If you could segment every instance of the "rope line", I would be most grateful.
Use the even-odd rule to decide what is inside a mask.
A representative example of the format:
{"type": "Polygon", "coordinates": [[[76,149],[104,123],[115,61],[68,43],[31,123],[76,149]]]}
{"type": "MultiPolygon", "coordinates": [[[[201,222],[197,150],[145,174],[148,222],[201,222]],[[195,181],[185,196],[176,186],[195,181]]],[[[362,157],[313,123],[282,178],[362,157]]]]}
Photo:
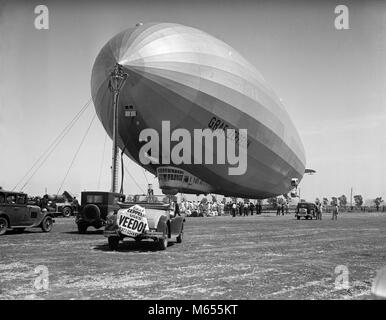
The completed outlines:
{"type": "Polygon", "coordinates": [[[94,114],[94,115],[81,141],[74,155],[69,167],[61,184],[57,192],[58,195],[69,173],[76,158],[84,142],[91,127],[96,117],[96,114],[94,114]]]}
{"type": "Polygon", "coordinates": [[[84,112],[91,103],[91,97],[86,104],[82,106],[82,107],[74,117],[62,130],[49,146],[40,156],[34,163],[31,167],[18,182],[14,187],[12,191],[16,189],[19,184],[26,178],[42,159],[42,161],[32,174],[26,181],[20,190],[21,192],[45,162],[52,153],[74,125],[79,119],[84,112]]]}

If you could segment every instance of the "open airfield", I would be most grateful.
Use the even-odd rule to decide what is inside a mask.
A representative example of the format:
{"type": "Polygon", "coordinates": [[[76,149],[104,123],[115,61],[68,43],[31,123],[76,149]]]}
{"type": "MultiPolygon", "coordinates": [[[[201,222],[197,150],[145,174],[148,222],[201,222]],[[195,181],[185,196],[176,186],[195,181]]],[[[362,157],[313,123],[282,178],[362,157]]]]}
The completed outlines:
{"type": "Polygon", "coordinates": [[[386,265],[386,213],[341,213],[336,221],[331,220],[330,214],[324,214],[323,221],[294,219],[294,214],[276,217],[274,213],[264,213],[260,216],[236,217],[227,216],[186,219],[184,239],[181,244],[171,243],[166,251],[158,251],[151,240],[138,243],[127,239],[117,251],[110,252],[102,232],[91,228],[86,236],[78,234],[73,218],[57,218],[52,233],[42,233],[40,229],[30,229],[22,234],[10,232],[0,238],[0,299],[370,299],[372,281],[378,270],[386,265]],[[42,265],[47,267],[49,280],[48,289],[37,289],[34,284],[41,273],[37,267],[42,265]],[[345,266],[349,273],[349,288],[341,288],[334,286],[338,276],[338,283],[345,266]]]}

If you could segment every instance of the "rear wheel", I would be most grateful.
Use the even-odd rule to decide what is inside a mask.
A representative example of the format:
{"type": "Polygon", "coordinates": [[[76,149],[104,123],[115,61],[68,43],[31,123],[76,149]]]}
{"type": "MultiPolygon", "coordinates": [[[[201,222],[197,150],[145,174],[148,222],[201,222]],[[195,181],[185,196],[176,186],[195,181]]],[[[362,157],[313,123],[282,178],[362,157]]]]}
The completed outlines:
{"type": "Polygon", "coordinates": [[[53,224],[53,220],[52,217],[48,216],[47,216],[43,219],[41,227],[43,232],[50,232],[52,229],[53,224]]]}
{"type": "Polygon", "coordinates": [[[72,211],[71,207],[64,207],[63,210],[63,216],[66,217],[70,217],[72,213],[72,211]]]}
{"type": "Polygon", "coordinates": [[[119,242],[120,238],[115,236],[110,236],[112,237],[108,237],[108,245],[110,250],[117,250],[119,245],[119,242]]]}
{"type": "Polygon", "coordinates": [[[180,233],[177,237],[176,240],[177,243],[182,243],[183,237],[183,226],[180,233]]]}
{"type": "Polygon", "coordinates": [[[8,223],[7,219],[3,218],[5,217],[0,217],[0,235],[2,235],[6,233],[8,227],[8,223]]]}
{"type": "Polygon", "coordinates": [[[82,234],[86,233],[88,226],[86,225],[78,224],[78,231],[81,235],[82,234]]]}
{"type": "Polygon", "coordinates": [[[160,250],[165,250],[167,248],[168,244],[168,227],[166,224],[165,228],[163,238],[159,239],[159,246],[160,250]]]}

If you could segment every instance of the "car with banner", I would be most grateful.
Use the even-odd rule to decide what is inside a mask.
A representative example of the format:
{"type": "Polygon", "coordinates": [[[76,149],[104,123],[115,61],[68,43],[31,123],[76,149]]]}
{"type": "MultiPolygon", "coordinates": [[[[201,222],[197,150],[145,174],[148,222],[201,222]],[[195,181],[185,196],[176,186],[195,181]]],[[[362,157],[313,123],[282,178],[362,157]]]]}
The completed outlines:
{"type": "Polygon", "coordinates": [[[317,207],[316,206],[314,203],[304,202],[299,202],[295,211],[295,216],[298,220],[302,217],[306,219],[311,219],[316,218],[317,207]]]}
{"type": "Polygon", "coordinates": [[[31,228],[40,227],[43,232],[50,232],[55,221],[53,215],[45,209],[42,209],[38,206],[28,204],[28,195],[24,193],[19,192],[7,191],[3,189],[0,189],[0,235],[4,235],[9,228],[18,232],[22,232],[27,228],[31,228]]]}
{"type": "Polygon", "coordinates": [[[121,209],[108,215],[104,232],[104,236],[108,238],[108,245],[111,250],[116,250],[123,239],[129,237],[139,241],[146,239],[151,239],[158,244],[159,250],[165,250],[172,239],[178,243],[182,242],[185,218],[181,216],[176,216],[174,203],[170,201],[167,196],[145,195],[136,195],[130,202],[120,203],[121,209]]]}
{"type": "Polygon", "coordinates": [[[95,191],[85,191],[81,193],[81,207],[79,211],[76,215],[75,221],[77,225],[79,233],[84,234],[90,226],[98,229],[104,226],[106,222],[107,215],[111,213],[120,209],[119,203],[124,202],[125,198],[123,194],[111,192],[95,191]]]}

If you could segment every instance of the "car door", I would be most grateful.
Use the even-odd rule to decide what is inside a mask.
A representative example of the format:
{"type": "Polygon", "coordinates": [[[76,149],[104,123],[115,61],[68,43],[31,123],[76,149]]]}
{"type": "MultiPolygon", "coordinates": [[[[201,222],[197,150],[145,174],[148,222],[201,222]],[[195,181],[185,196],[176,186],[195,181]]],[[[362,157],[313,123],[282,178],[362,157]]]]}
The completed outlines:
{"type": "Polygon", "coordinates": [[[8,216],[10,220],[10,223],[11,227],[15,226],[24,225],[25,223],[25,211],[22,205],[18,204],[17,201],[17,194],[7,193],[6,198],[4,206],[4,210],[5,212],[8,216]]]}

